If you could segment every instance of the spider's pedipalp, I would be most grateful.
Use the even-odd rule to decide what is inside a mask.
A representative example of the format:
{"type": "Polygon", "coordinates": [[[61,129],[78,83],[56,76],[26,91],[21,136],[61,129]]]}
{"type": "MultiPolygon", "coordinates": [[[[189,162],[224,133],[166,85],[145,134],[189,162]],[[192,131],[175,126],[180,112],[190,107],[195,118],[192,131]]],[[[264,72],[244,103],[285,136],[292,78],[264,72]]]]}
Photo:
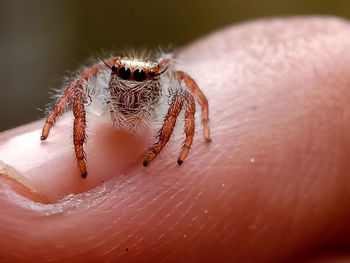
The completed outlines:
{"type": "Polygon", "coordinates": [[[188,154],[190,148],[192,144],[194,135],[195,127],[195,115],[194,117],[195,111],[195,102],[193,97],[190,93],[186,92],[184,92],[185,100],[186,100],[185,117],[185,132],[186,138],[183,145],[181,152],[178,159],[178,164],[181,165],[188,154]]]}
{"type": "Polygon", "coordinates": [[[205,141],[209,143],[213,141],[210,137],[210,131],[208,122],[209,120],[209,113],[208,102],[206,98],[194,80],[187,74],[181,71],[177,71],[176,73],[175,71],[175,76],[179,79],[184,80],[184,81],[186,85],[191,91],[196,98],[202,109],[202,120],[204,136],[205,141]]]}
{"type": "Polygon", "coordinates": [[[163,125],[159,132],[158,139],[157,143],[151,148],[150,152],[146,157],[144,160],[143,164],[145,167],[156,158],[161,151],[169,140],[175,126],[177,118],[182,109],[183,105],[183,98],[177,93],[175,93],[173,97],[172,102],[165,118],[164,121],[163,125]]]}

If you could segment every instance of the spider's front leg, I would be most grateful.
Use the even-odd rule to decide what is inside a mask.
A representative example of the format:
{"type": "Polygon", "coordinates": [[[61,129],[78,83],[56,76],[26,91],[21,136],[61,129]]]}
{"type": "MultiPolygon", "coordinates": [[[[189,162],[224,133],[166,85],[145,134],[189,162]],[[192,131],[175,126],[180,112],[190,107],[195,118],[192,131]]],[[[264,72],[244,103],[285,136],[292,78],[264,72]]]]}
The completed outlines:
{"type": "Polygon", "coordinates": [[[75,118],[74,123],[74,129],[73,133],[75,152],[79,169],[83,178],[86,178],[87,175],[85,159],[85,154],[83,149],[83,145],[85,141],[86,136],[85,135],[86,115],[84,106],[85,96],[83,90],[83,86],[85,79],[79,78],[70,84],[65,91],[63,95],[56,104],[47,119],[42,131],[41,140],[45,140],[48,136],[51,129],[55,121],[64,111],[68,107],[70,103],[73,103],[73,113],[75,118]]]}
{"type": "Polygon", "coordinates": [[[75,151],[77,162],[82,176],[84,179],[87,175],[85,158],[85,154],[83,149],[83,145],[85,141],[86,136],[85,135],[86,115],[84,105],[86,95],[83,91],[83,87],[85,82],[89,81],[95,76],[99,73],[106,69],[106,67],[110,68],[114,65],[117,58],[111,58],[102,63],[98,63],[94,65],[85,71],[80,74],[75,81],[74,81],[67,87],[62,96],[55,105],[52,111],[48,117],[42,130],[41,140],[45,140],[48,136],[50,131],[56,120],[66,109],[72,102],[73,106],[73,113],[75,118],[74,123],[74,134],[73,132],[75,151]]]}
{"type": "Polygon", "coordinates": [[[46,140],[48,136],[50,131],[56,120],[65,110],[72,101],[73,99],[76,87],[75,83],[73,82],[67,87],[62,96],[58,101],[56,104],[48,117],[42,130],[42,134],[40,138],[42,140],[46,140]]]}
{"type": "Polygon", "coordinates": [[[87,174],[86,163],[86,158],[83,146],[85,142],[86,136],[86,130],[85,132],[86,124],[86,113],[84,105],[85,95],[82,88],[76,90],[73,102],[74,125],[73,135],[75,151],[78,166],[80,170],[82,177],[86,178],[87,174]]]}
{"type": "Polygon", "coordinates": [[[61,115],[72,102],[77,89],[81,88],[82,84],[82,81],[89,81],[92,77],[97,75],[101,71],[107,67],[111,67],[116,58],[112,58],[103,63],[98,63],[93,66],[79,75],[77,79],[68,86],[65,90],[62,96],[55,105],[53,109],[48,117],[42,130],[41,140],[46,140],[52,127],[54,124],[57,118],[61,116],[61,115]]]}
{"type": "Polygon", "coordinates": [[[171,104],[167,114],[164,121],[163,125],[159,132],[158,136],[158,140],[156,144],[151,148],[150,152],[145,158],[143,164],[146,167],[149,163],[155,159],[164,147],[169,140],[174,128],[178,116],[182,109],[183,105],[183,98],[177,93],[175,93],[171,104]]]}

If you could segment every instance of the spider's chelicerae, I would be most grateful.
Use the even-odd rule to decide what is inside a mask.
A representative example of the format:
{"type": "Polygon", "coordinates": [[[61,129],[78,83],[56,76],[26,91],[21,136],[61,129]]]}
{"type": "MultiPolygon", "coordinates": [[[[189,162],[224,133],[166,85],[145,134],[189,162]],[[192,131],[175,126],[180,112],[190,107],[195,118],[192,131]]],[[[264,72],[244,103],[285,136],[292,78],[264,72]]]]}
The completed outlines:
{"type": "Polygon", "coordinates": [[[86,138],[86,108],[94,99],[102,101],[104,111],[109,113],[111,122],[116,129],[134,133],[142,123],[150,121],[164,102],[161,98],[167,97],[172,99],[156,141],[144,158],[143,164],[145,167],[157,157],[168,141],[173,131],[177,119],[181,110],[185,108],[185,140],[178,159],[178,165],[182,164],[188,153],[192,143],[195,129],[195,96],[202,109],[202,122],[204,130],[204,138],[206,142],[211,142],[208,121],[208,101],[193,79],[186,73],[176,70],[171,59],[166,57],[156,60],[142,59],[127,57],[112,57],[89,68],[80,74],[75,80],[70,83],[51,111],[42,130],[41,140],[45,140],[58,117],[71,105],[74,116],[73,138],[77,163],[83,178],[87,177],[86,156],[83,148],[86,138]],[[105,79],[104,87],[95,83],[100,76],[105,79]]]}

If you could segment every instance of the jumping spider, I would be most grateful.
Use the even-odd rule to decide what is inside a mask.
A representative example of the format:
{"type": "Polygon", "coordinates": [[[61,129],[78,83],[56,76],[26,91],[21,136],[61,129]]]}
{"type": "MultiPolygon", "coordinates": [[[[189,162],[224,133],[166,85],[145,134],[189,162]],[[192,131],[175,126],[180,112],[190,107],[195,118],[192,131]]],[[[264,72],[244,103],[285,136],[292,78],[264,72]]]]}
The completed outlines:
{"type": "Polygon", "coordinates": [[[74,122],[73,133],[75,153],[79,169],[83,178],[87,176],[86,157],[83,147],[86,137],[86,108],[88,100],[93,100],[96,93],[103,94],[103,103],[110,113],[110,118],[116,129],[125,129],[131,133],[138,127],[138,120],[147,118],[156,112],[160,105],[160,98],[168,95],[172,98],[167,114],[159,131],[157,141],[146,155],[143,163],[145,167],[157,157],[168,141],[172,133],[179,114],[185,103],[185,133],[186,137],[178,159],[178,165],[182,164],[188,153],[192,143],[195,129],[195,96],[202,109],[202,122],[204,129],[204,138],[206,142],[211,142],[208,121],[208,103],[206,98],[192,78],[184,72],[175,70],[171,58],[164,57],[156,61],[126,57],[113,57],[96,64],[81,73],[75,80],[70,83],[51,111],[42,130],[41,140],[45,140],[58,117],[71,105],[74,116],[74,122]],[[91,84],[100,74],[105,74],[107,81],[104,88],[91,84]]]}

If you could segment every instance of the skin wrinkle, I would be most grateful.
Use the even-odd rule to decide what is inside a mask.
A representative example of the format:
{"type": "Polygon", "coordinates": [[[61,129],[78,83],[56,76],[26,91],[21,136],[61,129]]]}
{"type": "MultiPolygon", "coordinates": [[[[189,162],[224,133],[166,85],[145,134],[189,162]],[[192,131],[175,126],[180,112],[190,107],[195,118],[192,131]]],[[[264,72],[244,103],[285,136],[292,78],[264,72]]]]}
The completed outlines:
{"type": "MultiPolygon", "coordinates": [[[[163,206],[163,207],[167,205],[167,204],[166,202],[163,206]]],[[[136,232],[135,230],[133,234],[136,234],[137,230],[136,232]]],[[[161,208],[156,211],[163,209],[162,208],[162,206],[161,208]]],[[[155,228],[158,226],[153,227],[155,228]]],[[[117,246],[120,244],[115,245],[117,246]]],[[[162,221],[159,223],[160,224],[162,221]]],[[[161,198],[160,196],[159,198],[161,198]]],[[[171,199],[171,198],[170,197],[170,199],[171,199]]],[[[155,201],[156,201],[156,200],[155,199],[155,201]]],[[[151,216],[152,216],[152,215],[151,214],[151,216]]],[[[154,216],[154,215],[153,214],[153,216],[154,216]]],[[[146,223],[147,225],[147,222],[146,223]]]]}
{"type": "MultiPolygon", "coordinates": [[[[175,221],[175,224],[169,228],[167,232],[170,232],[172,228],[173,228],[178,224],[178,220],[176,223],[175,221]]],[[[184,213],[182,214],[185,215],[186,215],[187,211],[184,213]]],[[[186,201],[187,198],[188,197],[184,198],[186,201]]],[[[165,234],[162,234],[163,237],[165,234]]],[[[160,224],[163,222],[158,223],[160,224]]]]}
{"type": "MultiPolygon", "coordinates": [[[[170,202],[177,196],[182,194],[180,193],[186,193],[185,187],[181,189],[177,190],[175,194],[170,197],[168,201],[163,204],[158,211],[164,210],[164,208],[169,207],[173,207],[165,216],[161,218],[159,222],[155,227],[156,228],[161,226],[164,224],[167,229],[166,232],[162,233],[157,239],[158,240],[162,237],[167,233],[172,231],[179,223],[179,222],[184,215],[188,212],[188,208],[185,212],[183,212],[178,221],[174,222],[174,224],[169,226],[167,220],[166,222],[166,217],[167,217],[172,213],[175,211],[185,203],[188,199],[190,195],[190,193],[189,193],[183,198],[178,198],[180,201],[175,201],[178,204],[171,205],[170,202]],[[180,200],[184,200],[185,201],[182,201],[180,200]]],[[[155,217],[159,218],[159,215],[155,217]]]]}
{"type": "MultiPolygon", "coordinates": [[[[233,262],[266,262],[283,261],[310,248],[326,244],[342,233],[349,217],[348,209],[340,206],[349,200],[348,161],[350,140],[341,136],[349,133],[344,121],[349,117],[349,108],[344,109],[350,96],[348,89],[350,81],[346,74],[350,58],[346,51],[350,40],[336,41],[342,35],[350,33],[350,26],[345,22],[335,19],[299,19],[273,20],[249,23],[227,29],[200,40],[181,51],[178,66],[193,77],[209,99],[213,143],[208,146],[201,142],[201,128],[197,129],[190,155],[182,167],[178,168],[175,163],[183,136],[176,135],[173,141],[149,168],[140,167],[141,163],[134,160],[126,169],[122,169],[102,186],[48,206],[40,206],[18,198],[7,200],[7,192],[0,186],[0,206],[2,211],[0,233],[0,261],[29,260],[24,256],[31,252],[32,260],[89,262],[112,261],[118,257],[118,262],[233,262]],[[288,45],[296,39],[306,39],[297,45],[288,45]],[[312,54],[299,53],[304,44],[306,51],[313,50],[312,54]],[[340,117],[331,119],[327,113],[340,117]],[[19,242],[21,246],[8,247],[19,242]],[[227,73],[230,68],[234,69],[231,74],[227,73]],[[288,56],[282,55],[289,50],[288,56]],[[322,42],[322,46],[313,43],[322,42]]],[[[50,137],[71,136],[68,122],[58,122],[50,137]]],[[[20,133],[40,128],[40,124],[20,128],[20,133]]],[[[79,189],[80,182],[72,181],[72,188],[79,189]]],[[[11,140],[10,131],[0,140],[11,140]]],[[[68,139],[60,142],[71,149],[68,139]]]]}

